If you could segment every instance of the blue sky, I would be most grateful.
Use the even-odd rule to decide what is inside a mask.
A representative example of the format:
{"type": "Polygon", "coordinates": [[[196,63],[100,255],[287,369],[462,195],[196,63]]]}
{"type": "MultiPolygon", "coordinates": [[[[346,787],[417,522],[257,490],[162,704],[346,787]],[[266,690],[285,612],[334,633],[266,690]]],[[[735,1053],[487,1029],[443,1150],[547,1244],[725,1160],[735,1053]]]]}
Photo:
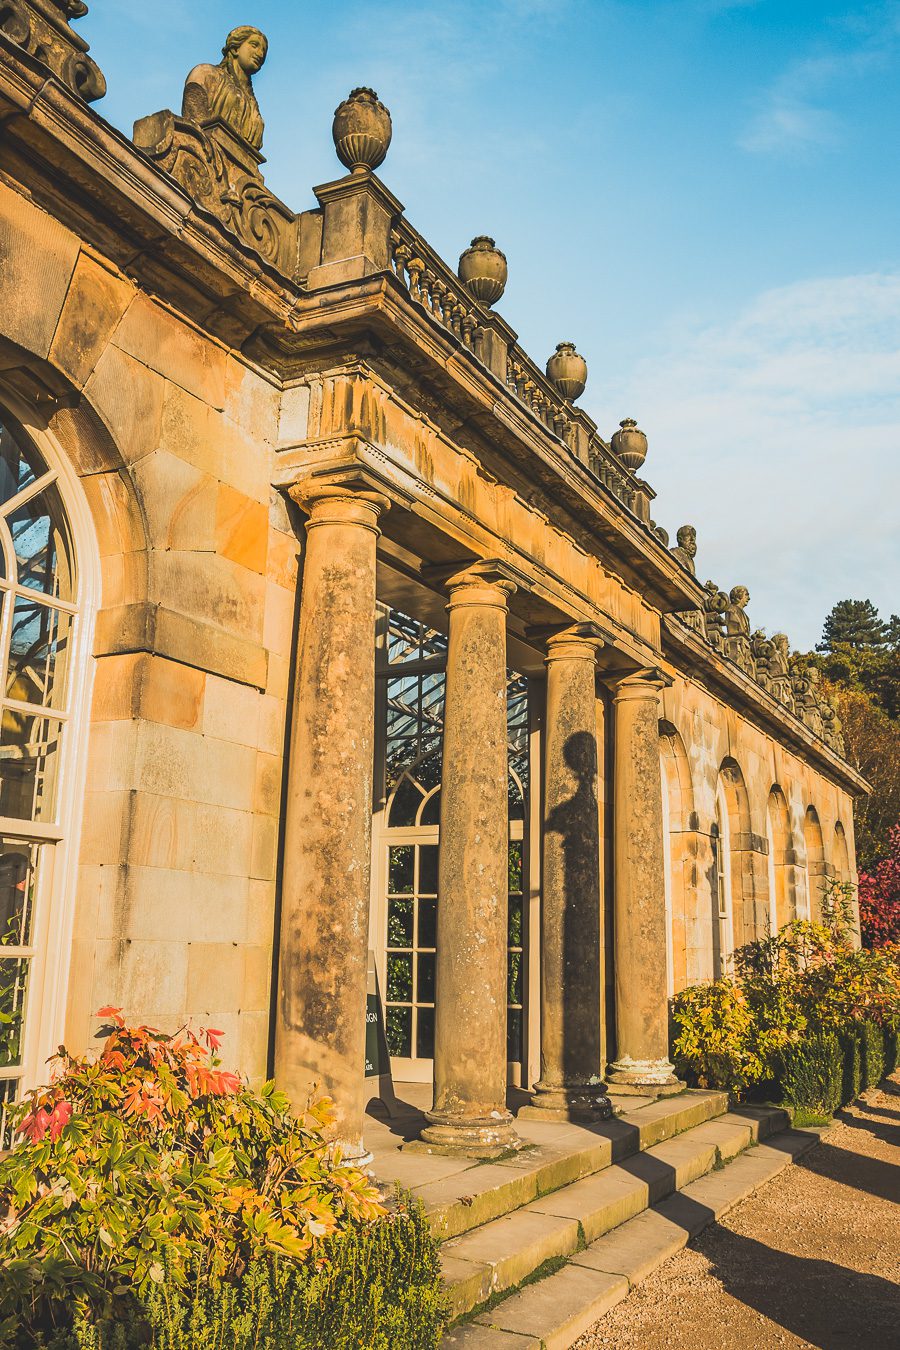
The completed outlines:
{"type": "Polygon", "coordinates": [[[788,631],[796,646],[810,646],[835,600],[870,596],[885,614],[900,610],[900,200],[896,154],[900,133],[900,0],[875,3],[845,0],[455,0],[433,6],[374,0],[240,0],[95,0],[79,26],[107,77],[110,91],[97,110],[126,132],[139,115],[179,104],[184,75],[199,60],[215,60],[229,27],[251,21],[268,33],[271,51],[256,86],[266,125],[267,182],[297,211],[315,205],[310,186],[339,176],[330,136],[332,110],[352,86],[371,84],[393,112],[394,142],[379,174],[405,204],[410,220],[451,263],[475,233],[492,233],[509,257],[510,283],[499,308],[533,358],[542,362],[560,340],[574,340],[590,365],[584,405],[608,436],[624,416],[636,416],[651,440],[645,475],[658,492],[655,518],[672,532],[687,519],[698,526],[700,579],[749,586],[753,625],[788,631]]]}

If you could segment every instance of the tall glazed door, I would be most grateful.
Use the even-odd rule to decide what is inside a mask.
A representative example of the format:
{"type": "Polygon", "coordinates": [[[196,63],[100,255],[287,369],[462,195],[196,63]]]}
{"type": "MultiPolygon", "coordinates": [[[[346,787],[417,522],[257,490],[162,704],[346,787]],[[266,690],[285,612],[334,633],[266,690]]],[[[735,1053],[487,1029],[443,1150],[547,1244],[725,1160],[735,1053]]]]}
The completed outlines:
{"type": "MultiPolygon", "coordinates": [[[[431,1081],[433,1066],[440,785],[447,636],[395,610],[384,611],[379,618],[376,758],[372,930],[392,1073],[396,1081],[431,1081]]],[[[524,825],[528,763],[527,683],[521,676],[509,676],[508,719],[510,742],[509,812],[509,933],[507,1034],[512,1078],[517,1080],[523,1052],[524,919],[523,914],[523,879],[526,873],[524,825]]]]}

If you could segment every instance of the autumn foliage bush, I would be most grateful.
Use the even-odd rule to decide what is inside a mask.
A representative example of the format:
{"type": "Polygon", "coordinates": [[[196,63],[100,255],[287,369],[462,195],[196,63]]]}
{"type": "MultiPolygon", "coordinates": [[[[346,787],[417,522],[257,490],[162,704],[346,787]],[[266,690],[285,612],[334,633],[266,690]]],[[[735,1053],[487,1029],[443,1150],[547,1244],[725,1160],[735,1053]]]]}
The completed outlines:
{"type": "MultiPolygon", "coordinates": [[[[672,1000],[673,1053],[683,1072],[700,1086],[726,1088],[734,1097],[783,1095],[787,1076],[794,1082],[800,1044],[825,1045],[824,1037],[865,1037],[861,1049],[900,1030],[900,946],[885,946],[875,950],[860,949],[854,943],[848,889],[832,882],[823,900],[824,922],[794,921],[777,933],[735,951],[733,976],[685,989],[672,1000]]],[[[858,1071],[848,1063],[846,1077],[850,1083],[858,1071]]],[[[823,1063],[821,1073],[832,1073],[823,1063]]]]}
{"type": "MultiPolygon", "coordinates": [[[[117,1009],[107,1008],[103,1050],[96,1059],[72,1057],[61,1047],[50,1087],[33,1092],[19,1108],[16,1145],[0,1166],[0,1347],[164,1345],[143,1314],[163,1298],[188,1303],[196,1290],[238,1292],[249,1271],[260,1288],[276,1266],[313,1273],[331,1260],[329,1243],[379,1225],[402,1226],[403,1213],[389,1216],[368,1174],[342,1161],[339,1150],[322,1137],[332,1112],[329,1101],[314,1103],[303,1118],[292,1115],[287,1098],[269,1083],[256,1092],[223,1068],[217,1054],[221,1033],[186,1029],[171,1037],[147,1027],[128,1027],[117,1009]],[[136,1327],[136,1339],[92,1340],[90,1327],[136,1327]]],[[[289,1343],[301,1350],[307,1344],[296,1337],[289,1343]]]]}
{"type": "Polygon", "coordinates": [[[866,947],[877,948],[900,943],[900,823],[890,830],[887,856],[877,863],[871,871],[859,873],[859,905],[862,939],[866,947]]]}

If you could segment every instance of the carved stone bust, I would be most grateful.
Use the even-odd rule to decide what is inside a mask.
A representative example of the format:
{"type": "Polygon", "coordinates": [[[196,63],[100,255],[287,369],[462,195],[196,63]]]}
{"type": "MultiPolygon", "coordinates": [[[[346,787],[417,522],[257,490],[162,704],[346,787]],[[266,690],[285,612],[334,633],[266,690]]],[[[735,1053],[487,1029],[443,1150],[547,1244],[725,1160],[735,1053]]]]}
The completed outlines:
{"type": "Polygon", "coordinates": [[[695,560],[697,549],[696,530],[694,526],[688,524],[680,526],[676,534],[677,544],[670,550],[684,568],[694,576],[696,572],[695,560]]]}
{"type": "Polygon", "coordinates": [[[730,591],[729,604],[725,612],[726,636],[725,650],[728,656],[750,674],[755,674],[750,645],[750,626],[749,619],[745,611],[750,598],[748,589],[743,586],[736,586],[730,591]]]}
{"type": "Polygon", "coordinates": [[[252,78],[261,68],[266,58],[268,47],[267,39],[261,31],[251,26],[240,26],[229,33],[223,51],[223,60],[216,65],[204,64],[196,66],[187,77],[183,96],[182,115],[185,119],[202,125],[219,120],[256,152],[261,149],[263,138],[264,124],[252,85],[252,78]]]}

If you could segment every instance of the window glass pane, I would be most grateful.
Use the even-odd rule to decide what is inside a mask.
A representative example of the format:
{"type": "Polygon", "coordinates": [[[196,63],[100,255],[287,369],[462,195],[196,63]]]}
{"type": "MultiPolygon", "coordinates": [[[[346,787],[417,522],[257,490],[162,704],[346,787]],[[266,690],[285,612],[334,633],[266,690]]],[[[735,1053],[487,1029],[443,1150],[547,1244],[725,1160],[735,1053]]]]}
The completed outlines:
{"type": "Polygon", "coordinates": [[[522,841],[510,841],[508,848],[508,889],[511,894],[522,891],[522,841]]]}
{"type": "Polygon", "coordinates": [[[412,845],[392,846],[389,853],[389,891],[393,894],[410,894],[413,890],[414,849],[412,845]]]}
{"type": "Polygon", "coordinates": [[[11,699],[57,708],[64,704],[71,619],[69,615],[49,606],[20,595],[15,600],[11,635],[9,664],[6,676],[6,696],[11,699]]]}
{"type": "Polygon", "coordinates": [[[510,896],[508,912],[508,946],[513,947],[522,947],[522,896],[510,896]]]}
{"type": "Polygon", "coordinates": [[[22,713],[11,708],[5,708],[0,723],[0,814],[19,819],[32,819],[45,822],[53,819],[60,733],[60,725],[57,719],[22,713]]]}
{"type": "Polygon", "coordinates": [[[518,952],[508,952],[508,1003],[518,1005],[522,1003],[522,954],[518,952]]]}
{"type": "Polygon", "coordinates": [[[388,715],[387,728],[388,738],[405,737],[416,737],[418,733],[419,676],[405,676],[397,678],[389,678],[387,682],[388,715]]]}
{"type": "Polygon", "coordinates": [[[394,796],[389,815],[389,826],[394,828],[413,825],[419,805],[422,799],[422,792],[410,778],[406,777],[400,783],[394,796]]]}
{"type": "Polygon", "coordinates": [[[0,946],[26,947],[30,945],[31,935],[31,926],[38,845],[2,838],[0,842],[0,946]]]}
{"type": "Polygon", "coordinates": [[[9,1067],[20,1063],[21,1055],[24,1008],[29,962],[27,958],[0,958],[0,1067],[9,1067]]]}
{"type": "Polygon", "coordinates": [[[418,964],[417,973],[418,984],[417,989],[417,1002],[426,1003],[433,1003],[435,996],[435,962],[436,958],[434,953],[427,953],[418,955],[417,960],[418,964]]]}
{"type": "Polygon", "coordinates": [[[417,1036],[416,1055],[421,1058],[432,1058],[434,1053],[434,1020],[435,1014],[433,1008],[420,1008],[417,1013],[417,1036]]]}
{"type": "Polygon", "coordinates": [[[412,1009],[408,1007],[387,1007],[386,1012],[386,1038],[390,1055],[407,1057],[411,1055],[412,1037],[411,1031],[412,1025],[412,1009]]]}
{"type": "Polygon", "coordinates": [[[511,1062],[519,1062],[522,1058],[522,1023],[523,1017],[522,1010],[517,1008],[509,1008],[507,1015],[507,1059],[511,1062]]]}
{"type": "Polygon", "coordinates": [[[35,480],[44,470],[32,448],[16,439],[8,427],[0,423],[0,507],[35,480]]]}
{"type": "Polygon", "coordinates": [[[437,790],[427,800],[423,808],[420,819],[421,825],[439,825],[440,819],[441,791],[437,790]]]}
{"type": "Polygon", "coordinates": [[[436,899],[424,899],[418,901],[418,948],[434,948],[436,944],[436,899]]]}
{"type": "Polygon", "coordinates": [[[388,946],[392,947],[411,948],[413,944],[413,901],[392,899],[389,903],[388,922],[388,946]]]}
{"type": "Polygon", "coordinates": [[[12,536],[17,568],[17,580],[22,586],[64,599],[72,599],[72,582],[68,560],[68,534],[57,489],[51,486],[15,509],[6,519],[12,536]]]}
{"type": "Polygon", "coordinates": [[[387,997],[389,1001],[408,1002],[412,1001],[412,983],[413,959],[411,954],[405,954],[389,953],[387,963],[387,997]]]}
{"type": "Polygon", "coordinates": [[[419,850],[419,870],[418,891],[420,895],[436,895],[438,878],[438,845],[420,845],[419,850]]]}
{"type": "Polygon", "coordinates": [[[394,738],[388,742],[386,753],[386,780],[389,791],[395,786],[404,773],[412,769],[415,764],[418,754],[418,740],[414,738],[394,738]]]}

